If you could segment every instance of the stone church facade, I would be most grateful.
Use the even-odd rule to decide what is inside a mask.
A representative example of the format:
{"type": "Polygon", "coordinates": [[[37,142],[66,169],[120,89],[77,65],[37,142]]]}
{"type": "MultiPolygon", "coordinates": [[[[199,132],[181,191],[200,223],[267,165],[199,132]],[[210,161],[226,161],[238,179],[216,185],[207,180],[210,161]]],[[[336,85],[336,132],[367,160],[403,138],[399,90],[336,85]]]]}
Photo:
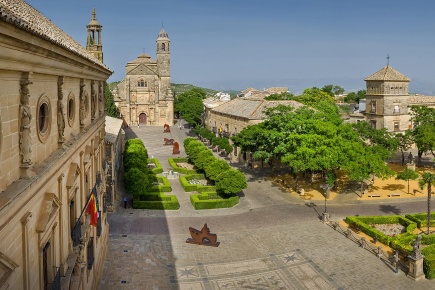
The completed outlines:
{"type": "MultiPolygon", "coordinates": [[[[0,0],[0,218],[0,289],[97,289],[102,272],[108,237],[108,226],[105,201],[105,137],[105,113],[104,84],[113,72],[102,63],[94,53],[99,51],[88,51],[30,5],[21,0],[0,0]],[[86,213],[88,202],[93,195],[99,202],[99,215],[95,226],[90,224],[90,215],[86,213]]],[[[96,20],[94,11],[89,29],[101,34],[101,27],[96,20]]]]}
{"type": "Polygon", "coordinates": [[[162,28],[156,41],[156,60],[151,59],[149,55],[144,53],[138,56],[138,58],[126,64],[126,76],[122,82],[121,81],[113,92],[115,103],[119,110],[126,125],[140,125],[163,126],[167,124],[171,126],[174,124],[174,110],[173,108],[174,100],[170,85],[170,41],[167,32],[162,28]]]}

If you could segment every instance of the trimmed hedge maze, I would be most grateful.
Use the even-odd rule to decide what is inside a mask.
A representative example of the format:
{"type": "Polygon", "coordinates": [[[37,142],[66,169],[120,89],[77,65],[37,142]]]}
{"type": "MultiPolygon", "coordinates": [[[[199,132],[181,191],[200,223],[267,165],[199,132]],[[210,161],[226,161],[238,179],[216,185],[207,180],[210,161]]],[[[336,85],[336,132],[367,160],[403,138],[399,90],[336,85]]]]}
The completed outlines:
{"type": "MultiPolygon", "coordinates": [[[[403,256],[407,256],[411,254],[413,249],[412,243],[417,237],[419,235],[414,233],[417,228],[421,229],[423,233],[425,227],[427,226],[427,213],[419,213],[417,214],[409,214],[404,217],[399,215],[387,216],[348,216],[345,220],[348,225],[362,232],[395,250],[398,250],[403,256]],[[371,226],[374,224],[400,224],[406,228],[406,232],[393,236],[389,236],[371,226]]],[[[421,235],[422,238],[421,243],[423,246],[421,251],[424,256],[423,269],[427,279],[435,279],[435,234],[431,234],[429,235],[421,235]]],[[[435,222],[431,221],[431,226],[435,225],[435,222]]],[[[431,220],[435,215],[435,214],[431,214],[431,220]]]]}

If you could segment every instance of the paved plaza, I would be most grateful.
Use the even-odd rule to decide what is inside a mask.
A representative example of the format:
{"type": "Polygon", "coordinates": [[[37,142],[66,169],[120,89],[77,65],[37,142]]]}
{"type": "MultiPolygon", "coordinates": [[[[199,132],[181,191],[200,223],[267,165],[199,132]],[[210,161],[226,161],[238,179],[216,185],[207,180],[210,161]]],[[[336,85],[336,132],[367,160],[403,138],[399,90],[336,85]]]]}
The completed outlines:
{"type": "MultiPolygon", "coordinates": [[[[170,180],[173,192],[180,201],[180,209],[175,211],[131,209],[131,196],[126,195],[121,181],[118,185],[116,210],[109,215],[110,232],[109,242],[100,289],[293,289],[435,289],[435,282],[426,280],[416,282],[407,277],[401,270],[396,274],[392,268],[373,255],[320,221],[319,215],[323,210],[323,203],[309,203],[276,187],[257,171],[244,169],[248,182],[248,188],[244,190],[239,204],[232,208],[195,211],[190,203],[189,194],[183,191],[178,179],[170,180]],[[205,223],[218,238],[219,247],[209,247],[186,243],[186,239],[190,238],[189,227],[201,229],[205,223]],[[129,197],[129,208],[123,209],[121,201],[124,196],[129,197]]],[[[163,138],[171,138],[180,143],[181,157],[185,156],[183,142],[190,132],[186,129],[180,131],[176,124],[170,133],[163,133],[163,128],[157,127],[126,128],[127,138],[139,137],[143,140],[149,155],[158,158],[165,171],[169,169],[168,158],[172,156],[172,146],[163,146],[163,138]]],[[[357,203],[356,196],[349,195],[327,205],[333,219],[338,220],[350,214],[406,213],[420,207],[424,210],[424,200],[410,204],[405,201],[395,204],[357,203]]]]}

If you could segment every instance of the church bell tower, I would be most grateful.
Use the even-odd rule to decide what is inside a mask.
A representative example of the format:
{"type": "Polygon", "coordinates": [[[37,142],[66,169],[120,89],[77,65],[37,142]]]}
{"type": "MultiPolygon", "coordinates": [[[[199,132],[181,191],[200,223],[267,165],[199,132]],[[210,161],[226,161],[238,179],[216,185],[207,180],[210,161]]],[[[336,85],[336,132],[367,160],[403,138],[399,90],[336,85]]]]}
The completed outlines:
{"type": "Polygon", "coordinates": [[[102,26],[97,22],[95,8],[93,8],[92,11],[92,17],[90,22],[87,26],[86,25],[88,34],[87,37],[87,43],[86,48],[89,52],[93,53],[96,58],[102,62],[103,62],[103,55],[101,37],[102,26]]]}
{"type": "Polygon", "coordinates": [[[170,41],[168,35],[163,27],[159,33],[156,42],[157,70],[160,81],[160,96],[164,96],[165,99],[168,98],[168,90],[170,90],[170,41]]]}

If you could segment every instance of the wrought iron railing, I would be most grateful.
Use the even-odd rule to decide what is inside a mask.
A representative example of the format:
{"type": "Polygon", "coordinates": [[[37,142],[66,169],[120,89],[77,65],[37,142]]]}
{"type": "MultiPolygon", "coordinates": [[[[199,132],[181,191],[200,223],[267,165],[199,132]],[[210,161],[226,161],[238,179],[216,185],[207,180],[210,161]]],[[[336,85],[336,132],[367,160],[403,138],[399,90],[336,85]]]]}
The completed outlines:
{"type": "Polygon", "coordinates": [[[58,267],[56,267],[56,273],[54,277],[53,281],[50,288],[52,290],[59,290],[61,289],[60,268],[58,267]]]}
{"type": "Polygon", "coordinates": [[[224,137],[229,138],[230,136],[230,132],[224,131],[223,134],[224,137]]]}

